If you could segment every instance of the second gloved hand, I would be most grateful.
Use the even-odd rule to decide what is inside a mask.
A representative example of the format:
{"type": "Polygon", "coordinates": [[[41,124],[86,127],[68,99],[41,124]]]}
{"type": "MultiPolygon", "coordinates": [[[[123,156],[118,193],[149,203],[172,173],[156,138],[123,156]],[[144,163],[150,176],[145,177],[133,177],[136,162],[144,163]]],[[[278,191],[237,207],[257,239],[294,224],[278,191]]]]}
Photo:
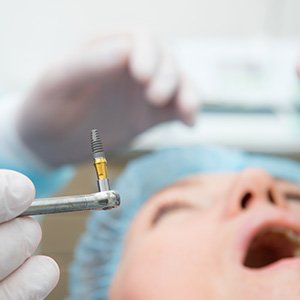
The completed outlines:
{"type": "Polygon", "coordinates": [[[61,64],[49,71],[37,84],[19,110],[18,115],[17,131],[23,142],[29,149],[50,166],[56,167],[64,164],[77,163],[88,159],[90,154],[89,143],[89,131],[93,128],[99,128],[106,150],[111,150],[128,143],[138,134],[158,123],[175,119],[179,119],[188,124],[193,122],[200,103],[198,94],[194,86],[178,70],[171,56],[161,49],[153,38],[140,34],[116,34],[102,38],[61,64]]]}
{"type": "Polygon", "coordinates": [[[16,217],[24,211],[31,203],[34,198],[35,191],[32,183],[24,176],[16,172],[7,170],[0,170],[0,299],[10,300],[37,300],[44,299],[57,284],[59,276],[59,270],[57,265],[51,258],[39,255],[33,256],[41,238],[41,231],[40,226],[36,221],[29,217],[16,217]]]}

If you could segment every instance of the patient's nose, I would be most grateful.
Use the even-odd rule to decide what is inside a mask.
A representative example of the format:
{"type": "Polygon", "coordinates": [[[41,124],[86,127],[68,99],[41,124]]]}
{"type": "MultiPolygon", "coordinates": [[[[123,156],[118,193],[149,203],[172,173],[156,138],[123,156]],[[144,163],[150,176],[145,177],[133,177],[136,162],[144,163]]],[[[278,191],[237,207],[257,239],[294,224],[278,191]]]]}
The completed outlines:
{"type": "Polygon", "coordinates": [[[227,204],[226,210],[231,214],[237,213],[259,205],[271,205],[281,207],[285,207],[285,200],[282,194],[276,187],[276,182],[273,177],[263,170],[259,169],[246,169],[238,174],[232,186],[228,195],[227,204]]]}

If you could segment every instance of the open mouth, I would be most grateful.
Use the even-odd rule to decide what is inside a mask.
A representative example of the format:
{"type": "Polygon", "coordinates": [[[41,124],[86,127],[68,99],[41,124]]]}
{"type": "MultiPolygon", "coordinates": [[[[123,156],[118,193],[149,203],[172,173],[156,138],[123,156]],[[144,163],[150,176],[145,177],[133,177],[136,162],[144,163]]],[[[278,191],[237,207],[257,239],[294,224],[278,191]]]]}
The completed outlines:
{"type": "Polygon", "coordinates": [[[257,269],[262,268],[275,263],[283,259],[296,257],[300,256],[300,234],[297,232],[291,229],[278,226],[272,226],[274,227],[265,228],[256,234],[252,239],[248,247],[243,264],[245,267],[257,269]]]}

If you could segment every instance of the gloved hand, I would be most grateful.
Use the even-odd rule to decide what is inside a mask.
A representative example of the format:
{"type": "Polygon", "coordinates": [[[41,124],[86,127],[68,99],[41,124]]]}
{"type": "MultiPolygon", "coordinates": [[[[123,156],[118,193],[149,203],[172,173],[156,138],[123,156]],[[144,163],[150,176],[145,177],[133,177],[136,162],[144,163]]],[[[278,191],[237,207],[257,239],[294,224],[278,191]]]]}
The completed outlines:
{"type": "Polygon", "coordinates": [[[137,34],[115,34],[103,38],[90,45],[81,52],[56,67],[52,68],[40,81],[31,92],[18,113],[17,130],[23,142],[40,158],[50,166],[56,167],[68,163],[78,163],[90,158],[89,133],[92,128],[98,128],[104,143],[105,150],[111,150],[129,143],[133,137],[154,125],[158,123],[179,118],[187,124],[192,124],[200,103],[198,94],[195,88],[187,78],[179,72],[171,56],[161,49],[155,41],[148,36],[137,34]]]}
{"type": "Polygon", "coordinates": [[[6,170],[0,170],[0,299],[9,300],[44,299],[57,284],[59,276],[59,270],[57,265],[51,258],[44,256],[32,256],[40,241],[41,237],[41,230],[39,225],[36,221],[29,217],[24,217],[14,218],[25,210],[31,203],[34,198],[35,191],[33,185],[29,179],[17,172],[6,170]]]}

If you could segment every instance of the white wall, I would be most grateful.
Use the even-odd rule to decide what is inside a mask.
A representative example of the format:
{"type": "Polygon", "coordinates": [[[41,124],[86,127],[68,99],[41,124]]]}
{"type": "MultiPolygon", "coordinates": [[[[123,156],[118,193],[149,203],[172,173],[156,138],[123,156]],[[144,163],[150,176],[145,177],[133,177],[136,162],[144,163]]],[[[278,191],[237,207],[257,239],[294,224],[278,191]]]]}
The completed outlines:
{"type": "Polygon", "coordinates": [[[0,0],[0,86],[5,90],[11,90],[23,88],[29,84],[37,74],[48,62],[61,55],[81,42],[104,30],[117,27],[130,26],[142,26],[162,36],[195,35],[252,35],[259,34],[282,35],[300,35],[300,20],[299,16],[300,6],[300,0],[147,0],[83,0],[28,0],[24,1],[16,0],[0,0]]]}

